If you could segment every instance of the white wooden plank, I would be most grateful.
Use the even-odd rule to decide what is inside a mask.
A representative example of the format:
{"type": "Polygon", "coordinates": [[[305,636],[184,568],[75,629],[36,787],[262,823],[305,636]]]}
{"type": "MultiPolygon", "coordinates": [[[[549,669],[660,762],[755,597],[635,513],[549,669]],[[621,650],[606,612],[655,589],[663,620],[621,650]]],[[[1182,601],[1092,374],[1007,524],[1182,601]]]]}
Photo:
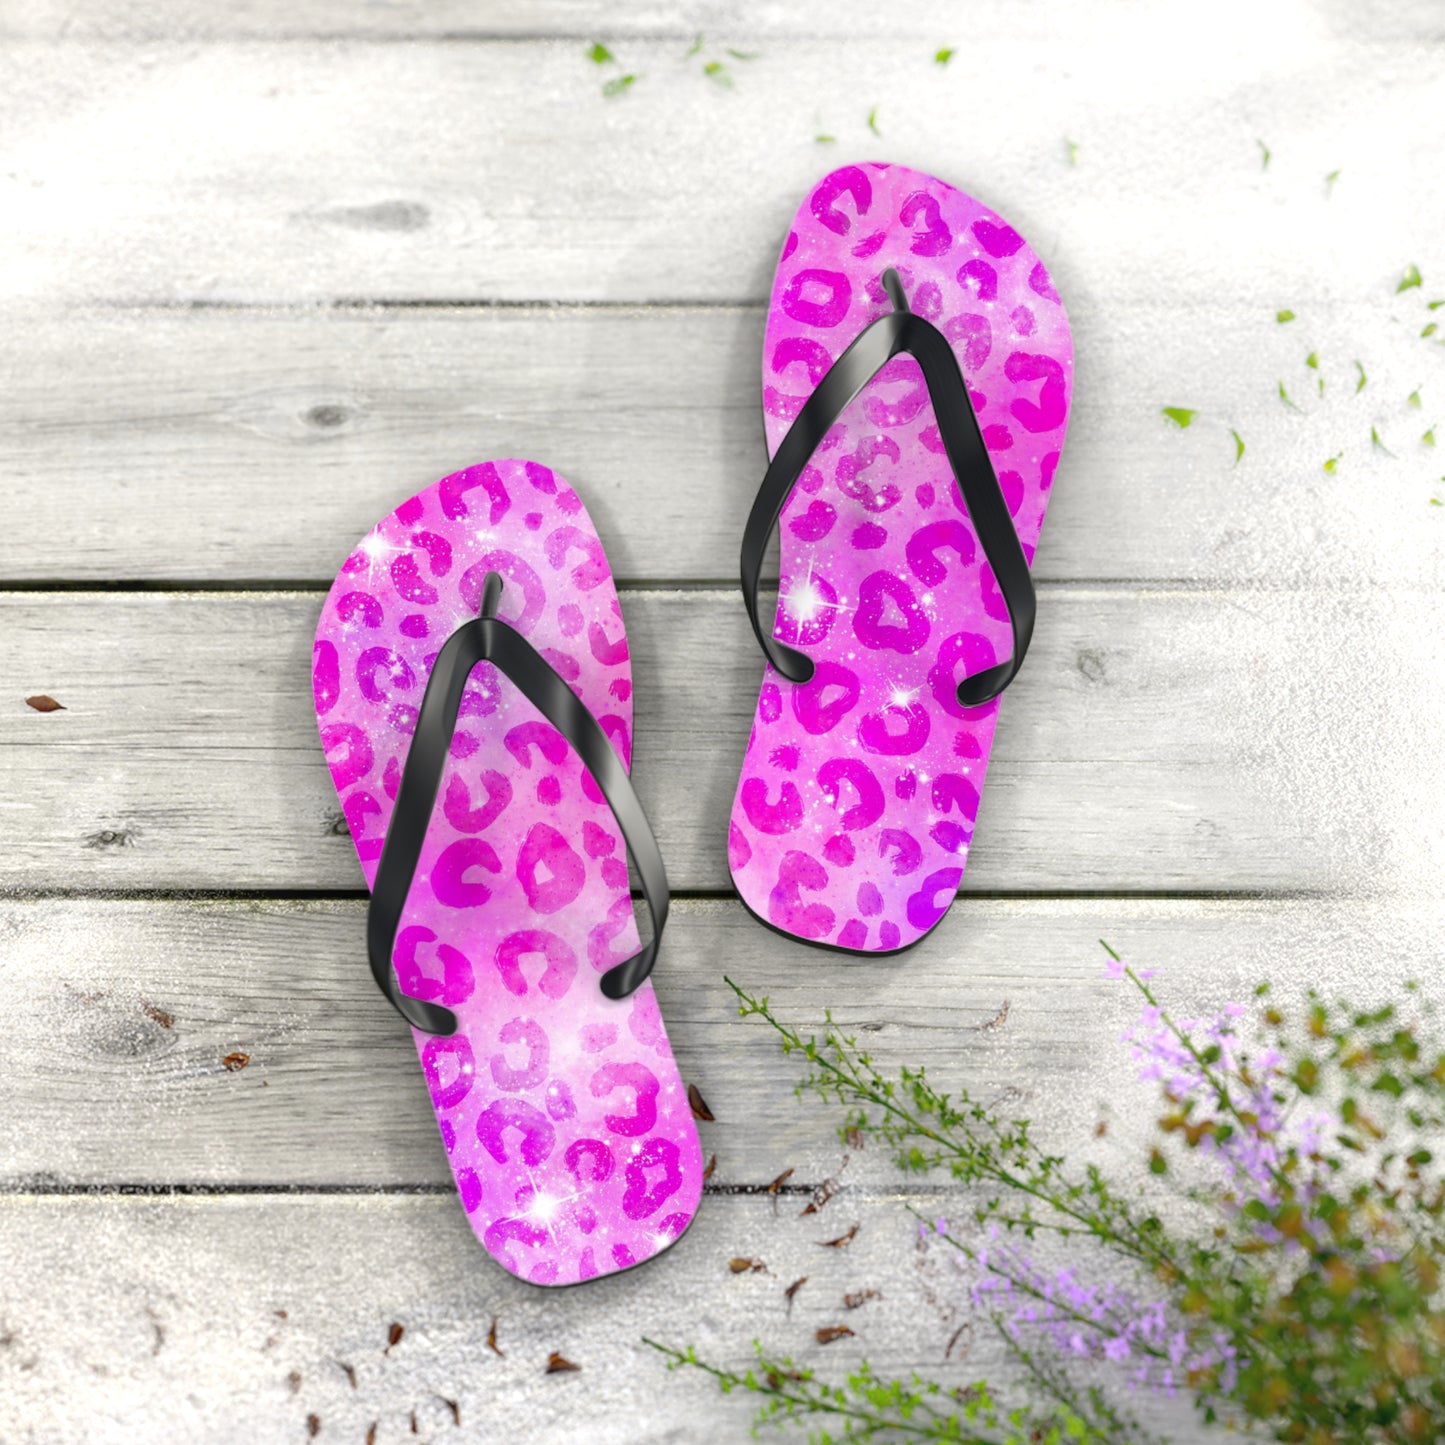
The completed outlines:
{"type": "MultiPolygon", "coordinates": [[[[363,36],[403,39],[420,36],[603,39],[669,37],[691,42],[700,31],[717,51],[733,40],[835,37],[915,38],[932,43],[978,43],[981,34],[1005,30],[1044,42],[1051,38],[1059,6],[972,7],[964,22],[941,15],[933,5],[910,3],[881,7],[871,0],[836,0],[824,7],[780,3],[776,0],[685,0],[685,4],[651,0],[619,7],[604,0],[532,0],[525,6],[494,0],[374,0],[360,5],[343,0],[238,0],[225,6],[206,5],[202,0],[158,0],[143,7],[98,0],[78,8],[58,0],[12,0],[0,18],[0,37],[170,40],[174,38],[363,36]]],[[[1364,38],[1439,37],[1438,13],[1430,0],[1389,0],[1371,7],[1364,38]]],[[[1360,23],[1359,13],[1338,0],[1316,0],[1305,13],[1347,33],[1360,23]]]]}
{"type": "MultiPolygon", "coordinates": [[[[0,580],[328,581],[348,545],[411,490],[484,455],[541,455],[583,492],[620,578],[732,582],[741,530],[765,459],[759,406],[760,309],[536,309],[113,312],[13,317],[0,367],[0,580]]],[[[1352,584],[1368,579],[1445,586],[1445,512],[1430,508],[1416,437],[1429,419],[1405,400],[1421,380],[1412,340],[1369,305],[1342,306],[1296,333],[1227,295],[1181,319],[1171,307],[1076,308],[1079,390],[1036,574],[1043,580],[1141,579],[1352,584]],[[1301,416],[1279,404],[1276,379],[1306,375],[1306,348],[1324,356],[1332,390],[1301,416]],[[1201,408],[1205,416],[1182,433],[1159,413],[1165,403],[1201,408]],[[1352,356],[1366,365],[1371,387],[1355,397],[1352,356]],[[1367,445],[1374,421],[1398,457],[1367,445]],[[1248,441],[1238,468],[1226,423],[1248,441]],[[1254,358],[1244,376],[1233,365],[1238,348],[1254,358]],[[1343,448],[1347,457],[1332,475],[1321,464],[1343,448]]]]}
{"type": "Polygon", "coordinates": [[[1436,38],[1373,39],[1302,3],[1267,8],[1231,0],[1185,33],[1173,6],[1047,7],[1019,26],[1013,8],[969,24],[949,67],[935,65],[931,43],[885,39],[772,43],[725,88],[680,59],[677,41],[621,45],[622,65],[643,78],[618,100],[600,94],[605,75],[576,42],[201,44],[12,43],[0,57],[0,165],[7,225],[0,241],[0,297],[47,304],[63,300],[296,300],[352,297],[622,300],[762,298],[786,221],[817,174],[836,164],[885,155],[948,176],[990,202],[1033,239],[1071,304],[1199,304],[1227,294],[1268,310],[1297,301],[1360,297],[1435,252],[1445,195],[1419,182],[1438,152],[1445,86],[1436,38]],[[1323,176],[1336,169],[1343,178],[1328,200],[1323,176]],[[1276,159],[1261,169],[1261,137],[1276,159]],[[1067,140],[1082,147],[1071,168],[1067,140]]]}
{"type": "MultiPolygon", "coordinates": [[[[4,904],[0,919],[9,1025],[0,1035],[0,1189],[136,1186],[450,1187],[450,1177],[409,1036],[374,988],[364,966],[363,904],[52,900],[4,904]],[[243,1072],[228,1073],[220,1061],[237,1050],[251,1056],[243,1072]]],[[[1138,964],[1159,969],[1159,990],[1184,1017],[1245,997],[1266,976],[1283,999],[1309,984],[1366,1003],[1406,978],[1432,979],[1442,906],[1130,900],[1014,901],[963,899],[941,928],[903,959],[872,962],[827,954],[764,932],[735,902],[679,900],[655,984],[683,1077],[699,1086],[717,1119],[700,1125],[705,1154],[716,1154],[715,1187],[762,1186],[792,1168],[792,1186],[809,1189],[839,1169],[838,1111],[793,1097],[800,1069],[761,1022],[741,1022],[723,976],[772,999],[780,1018],[814,1029],[830,1008],[841,1027],[860,1033],[885,1068],[924,1063],[943,1087],[964,1086],[1035,1121],[1048,1144],[1075,1151],[1102,1117],[1114,1125],[1106,1158],[1119,1163],[1134,1125],[1152,1118],[1153,1093],[1137,1084],[1120,1034],[1139,1009],[1127,987],[1103,980],[1101,936],[1138,964]]],[[[886,1185],[897,1177],[887,1157],[855,1150],[841,1176],[851,1185],[886,1185]]]]}
{"type": "MultiPolygon", "coordinates": [[[[361,1442],[374,1422],[376,1444],[511,1439],[584,1445],[745,1442],[753,1403],[697,1374],[670,1375],[642,1336],[696,1346],[709,1360],[744,1367],[754,1340],[838,1376],[866,1357],[881,1372],[925,1370],[948,1385],[967,1385],[998,1368],[998,1350],[980,1318],[970,1348],[942,1357],[963,1322],[967,1282],[940,1253],[919,1251],[908,1196],[836,1199],[819,1219],[799,1220],[759,1199],[708,1199],[691,1231],[670,1252],[636,1270],[558,1294],[519,1282],[485,1260],[453,1200],[418,1198],[112,1198],[0,1200],[0,1311],[7,1343],[0,1352],[0,1436],[19,1445],[113,1445],[131,1441],[306,1441],[313,1414],[319,1441],[361,1442]],[[734,1254],[763,1259],[770,1272],[733,1276],[727,1267],[734,1254]],[[825,1347],[815,1341],[817,1328],[847,1322],[856,1335],[825,1347]],[[581,1366],[580,1374],[544,1374],[552,1350],[581,1366]],[[846,1250],[818,1246],[856,1220],[860,1231],[846,1250]],[[883,1296],[849,1312],[842,1295],[872,1286],[883,1296]],[[787,1314],[782,1290],[803,1274],[809,1277],[787,1314]],[[486,1343],[494,1318],[501,1358],[486,1343]],[[404,1331],[394,1348],[385,1348],[393,1323],[404,1331]]],[[[1202,1441],[1185,1404],[1167,1411],[1180,1442],[1202,1441]]],[[[937,1209],[938,1195],[910,1198],[937,1209]]]]}
{"type": "MultiPolygon", "coordinates": [[[[1437,745],[1445,598],[1438,594],[1227,593],[1046,587],[1030,660],[1006,699],[964,890],[1433,889],[1445,847],[1445,762],[1437,745]]],[[[316,740],[308,661],[319,596],[286,594],[12,594],[2,600],[14,700],[0,715],[8,775],[3,883],[10,888],[356,888],[360,878],[316,740]],[[41,716],[20,701],[43,691],[68,709],[41,716]]],[[[729,889],[722,844],[761,673],[752,638],[733,594],[631,592],[625,605],[638,698],[634,771],[677,890],[729,889]]]]}

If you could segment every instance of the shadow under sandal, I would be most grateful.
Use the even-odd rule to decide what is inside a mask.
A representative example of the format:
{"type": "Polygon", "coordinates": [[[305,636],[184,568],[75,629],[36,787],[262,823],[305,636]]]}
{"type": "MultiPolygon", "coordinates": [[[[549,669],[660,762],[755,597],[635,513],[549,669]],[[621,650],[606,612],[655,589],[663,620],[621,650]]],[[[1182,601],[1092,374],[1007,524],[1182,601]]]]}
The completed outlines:
{"type": "Polygon", "coordinates": [[[317,630],[312,673],[321,740],[372,898],[366,930],[371,969],[381,990],[411,1026],[463,1207],[486,1250],[511,1272],[540,1285],[565,1285],[630,1268],[667,1248],[691,1223],[703,1190],[703,1167],[696,1130],[649,978],[665,923],[669,896],[663,861],[629,779],[632,683],[621,610],[604,551],[580,500],[559,476],[534,462],[489,462],[447,477],[395,509],[353,551],[328,595],[317,630]],[[629,888],[627,853],[638,867],[652,934],[641,946],[629,888]]]}
{"type": "Polygon", "coordinates": [[[816,186],[795,217],[775,276],[764,346],[764,419],[771,461],[747,523],[742,550],[743,596],[767,663],[729,828],[729,865],[741,899],[757,918],[778,931],[842,951],[889,954],[914,945],[944,917],[962,880],[992,742],[999,696],[1019,671],[1032,635],[1035,605],[1030,569],[1064,437],[1072,385],[1072,342],[1063,307],[1044,267],[1017,231],[980,203],[936,178],[900,166],[871,164],[835,170],[816,186]],[[766,546],[780,529],[780,586],[774,620],[759,615],[759,584],[766,546]]]}

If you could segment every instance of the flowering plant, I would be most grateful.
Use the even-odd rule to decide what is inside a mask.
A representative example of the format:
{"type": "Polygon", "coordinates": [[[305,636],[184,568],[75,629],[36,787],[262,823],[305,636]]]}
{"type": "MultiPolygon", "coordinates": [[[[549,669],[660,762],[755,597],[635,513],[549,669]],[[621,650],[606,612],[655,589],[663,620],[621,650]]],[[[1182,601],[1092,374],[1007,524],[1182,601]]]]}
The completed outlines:
{"type": "Polygon", "coordinates": [[[1314,995],[1286,1009],[1261,986],[1251,1007],[1230,1005],[1208,1018],[1174,1018],[1155,996],[1150,972],[1129,967],[1107,946],[1109,975],[1139,990],[1144,1013],[1126,1037],[1143,1079],[1158,1084],[1162,1108],[1137,1189],[1119,1189],[1095,1163],[1078,1166],[1037,1146],[1027,1121],[1002,1117],[968,1095],[939,1093],[921,1068],[889,1076],[829,1019],[821,1038],[801,1035],[735,984],[741,1015],[762,1017],[809,1067],[799,1089],[845,1106],[844,1138],[884,1144],[907,1173],[947,1171],[958,1184],[977,1187],[979,1199],[958,1222],[920,1217],[920,1230],[949,1249],[971,1277],[970,1297],[1000,1333],[1021,1370],[1026,1403],[1009,1411],[985,1382],[954,1392],[933,1381],[881,1381],[865,1367],[836,1387],[761,1351],[759,1369],[739,1374],[705,1365],[692,1351],[665,1350],[674,1365],[709,1369],[724,1385],[764,1395],[758,1423],[803,1422],[817,1445],[839,1438],[918,1438],[1006,1445],[1027,1441],[1133,1441],[1146,1437],[1121,1403],[1121,1388],[1189,1396],[1202,1417],[1258,1437],[1302,1443],[1445,1440],[1445,1293],[1441,1289],[1445,1181],[1435,1154],[1445,1116],[1445,1052],[1422,1036],[1433,1011],[1412,984],[1403,1003],[1365,1011],[1314,995]]]}

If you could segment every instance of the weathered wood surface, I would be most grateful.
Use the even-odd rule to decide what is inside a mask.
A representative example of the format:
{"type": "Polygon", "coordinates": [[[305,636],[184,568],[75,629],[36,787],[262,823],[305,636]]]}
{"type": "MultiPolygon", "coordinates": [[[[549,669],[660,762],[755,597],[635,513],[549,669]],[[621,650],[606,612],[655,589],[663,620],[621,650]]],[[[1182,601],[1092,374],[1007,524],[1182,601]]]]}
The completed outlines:
{"type": "Polygon", "coordinates": [[[715,85],[670,42],[635,42],[621,53],[639,83],[613,102],[581,45],[538,41],[464,44],[11,42],[0,56],[0,164],[7,224],[0,238],[0,300],[48,307],[67,302],[288,302],[345,298],[414,300],[761,301],[788,219],[819,173],[845,161],[886,157],[949,176],[1004,212],[1034,242],[1070,305],[1203,305],[1225,295],[1262,309],[1361,299],[1437,248],[1445,197],[1427,184],[1439,139],[1424,118],[1445,113],[1445,75],[1438,38],[1363,39],[1304,7],[1235,6],[1248,42],[1219,14],[1187,28],[1171,8],[1051,7],[1021,28],[1011,6],[960,38],[960,63],[941,68],[919,40],[828,41],[766,47],[756,61],[734,63],[736,87],[715,85]],[[1260,167],[1260,137],[1279,159],[1260,167]],[[1222,76],[1238,99],[1221,110],[1222,76]],[[1323,177],[1337,169],[1343,177],[1330,197],[1323,177]]]}
{"type": "MultiPolygon", "coordinates": [[[[775,1211],[767,1198],[710,1198],[687,1236],[647,1267],[569,1290],[551,1292],[517,1281],[483,1256],[454,1197],[0,1198],[0,1250],[8,1263],[0,1283],[0,1437],[17,1445],[167,1441],[362,1442],[375,1422],[375,1443],[517,1440],[627,1445],[746,1440],[752,1403],[695,1374],[670,1375],[642,1337],[696,1347],[713,1361],[746,1368],[754,1340],[833,1374],[867,1359],[880,1371],[924,1369],[950,1386],[970,1384],[1000,1363],[986,1320],[966,1327],[967,1278],[939,1251],[920,1249],[910,1204],[936,1213],[939,1195],[835,1197],[820,1216],[800,1220],[795,1196],[775,1211]],[[842,1323],[855,1335],[820,1347],[815,1330],[842,1323]],[[581,1367],[579,1374],[545,1374],[553,1350],[581,1367]],[[733,1256],[761,1259],[768,1272],[730,1274],[733,1256]],[[858,1236],[843,1250],[820,1247],[857,1222],[858,1236]],[[848,1311],[842,1296],[870,1288],[882,1295],[848,1311]],[[782,1291],[806,1274],[789,1315],[782,1291]],[[486,1343],[494,1319],[501,1358],[486,1343]],[[392,1324],[403,1334],[387,1351],[392,1324]]],[[[1176,1442],[1204,1439],[1185,1425],[1176,1442]]]]}
{"type": "MultiPolygon", "coordinates": [[[[620,578],[734,584],[740,532],[765,460],[759,396],[762,308],[540,308],[509,309],[84,311],[80,314],[11,316],[0,368],[0,583],[67,580],[328,583],[349,546],[403,497],[449,471],[487,456],[534,455],[563,472],[582,492],[620,578]]],[[[1187,311],[1136,303],[1072,308],[1079,381],[1069,439],[1035,572],[1041,580],[1182,580],[1255,585],[1358,586],[1386,573],[1394,584],[1445,585],[1445,513],[1431,513],[1417,436],[1428,420],[1407,404],[1428,342],[1411,351],[1379,305],[1351,304],[1280,328],[1271,311],[1226,295],[1187,311]],[[1320,353],[1332,390],[1300,416],[1279,403],[1275,378],[1287,377],[1303,401],[1307,351],[1320,353]],[[1160,415],[1166,403],[1198,407],[1205,415],[1183,434],[1160,415]],[[1377,422],[1397,458],[1369,447],[1369,427],[1377,422]],[[1354,356],[1366,364],[1371,386],[1355,396],[1354,356]],[[1246,458],[1235,467],[1231,425],[1247,442],[1246,458]],[[1345,465],[1331,476],[1321,464],[1344,447],[1345,465]],[[1311,544],[1297,542],[1305,518],[1311,544]]]]}
{"type": "MultiPolygon", "coordinates": [[[[364,963],[364,905],[351,902],[174,902],[50,900],[0,906],[0,976],[11,1022],[0,1036],[0,1190],[178,1186],[447,1188],[451,1181],[410,1037],[372,985],[364,963]],[[251,1058],[242,1072],[227,1072],[221,1060],[239,1050],[251,1058]]],[[[938,1081],[1032,1118],[1048,1145],[1075,1152],[1102,1118],[1113,1128],[1104,1162],[1122,1171],[1134,1153],[1128,1141],[1153,1118],[1154,1092],[1138,1083],[1121,1034],[1140,1011],[1130,988],[1103,979],[1101,937],[1138,964],[1160,968],[1159,989],[1181,1017],[1213,1010],[1269,976],[1284,999],[1308,985],[1367,1004],[1403,979],[1434,974],[1441,905],[1346,907],[1310,901],[1269,902],[1149,900],[1025,901],[962,899],[944,925],[906,957],[875,965],[764,935],[735,901],[678,901],[655,983],[683,1077],[699,1086],[717,1120],[699,1125],[716,1187],[762,1186],[791,1168],[793,1187],[810,1188],[840,1169],[839,1110],[793,1094],[802,1071],[763,1022],[741,1020],[723,976],[770,998],[779,1018],[811,1032],[829,1011],[888,1068],[925,1063],[938,1081]]],[[[896,1183],[897,1172],[880,1151],[853,1152],[840,1177],[850,1185],[896,1183]]]]}
{"type": "MultiPolygon", "coordinates": [[[[964,890],[1430,889],[1439,873],[1445,793],[1436,690],[1445,638],[1442,594],[1227,593],[1047,587],[1030,661],[1005,701],[964,890]]],[[[356,889],[360,876],[316,738],[308,659],[320,598],[317,594],[10,594],[3,615],[17,694],[55,694],[68,710],[41,716],[17,705],[0,717],[8,774],[0,877],[8,888],[356,889]]],[[[729,890],[723,840],[762,668],[734,593],[634,592],[623,600],[638,694],[634,773],[677,890],[729,890]]]]}

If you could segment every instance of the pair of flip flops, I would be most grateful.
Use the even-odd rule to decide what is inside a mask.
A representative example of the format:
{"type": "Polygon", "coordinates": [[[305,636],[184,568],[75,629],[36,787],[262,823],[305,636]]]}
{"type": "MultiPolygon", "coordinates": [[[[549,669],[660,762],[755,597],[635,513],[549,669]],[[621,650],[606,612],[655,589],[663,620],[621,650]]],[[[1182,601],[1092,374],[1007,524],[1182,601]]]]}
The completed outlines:
{"type": "MultiPolygon", "coordinates": [[[[692,1222],[703,1191],[702,1151],[649,977],[668,912],[665,865],[630,783],[633,689],[621,609],[602,543],[577,492],[543,464],[506,459],[457,471],[403,503],[356,546],[328,594],[316,635],[312,675],[321,740],[371,895],[366,940],[375,981],[411,1026],[462,1203],[486,1250],[510,1271],[539,1285],[564,1285],[629,1268],[666,1249],[692,1222]],[[629,884],[629,854],[640,879],[651,935],[641,944],[629,884]]],[[[1030,566],[1062,443],[1073,377],[1069,326],[1045,268],[1018,233],[980,203],[939,180],[899,166],[864,164],[826,175],[799,209],[781,255],[766,328],[763,397],[770,464],[743,535],[742,592],[767,663],[726,842],[731,872],[743,902],[769,928],[834,949],[884,955],[917,943],[946,913],[964,871],[1001,693],[1022,663],[1034,622],[1030,566]],[[759,612],[763,555],[773,530],[781,529],[780,596],[770,626],[759,612]]]]}

